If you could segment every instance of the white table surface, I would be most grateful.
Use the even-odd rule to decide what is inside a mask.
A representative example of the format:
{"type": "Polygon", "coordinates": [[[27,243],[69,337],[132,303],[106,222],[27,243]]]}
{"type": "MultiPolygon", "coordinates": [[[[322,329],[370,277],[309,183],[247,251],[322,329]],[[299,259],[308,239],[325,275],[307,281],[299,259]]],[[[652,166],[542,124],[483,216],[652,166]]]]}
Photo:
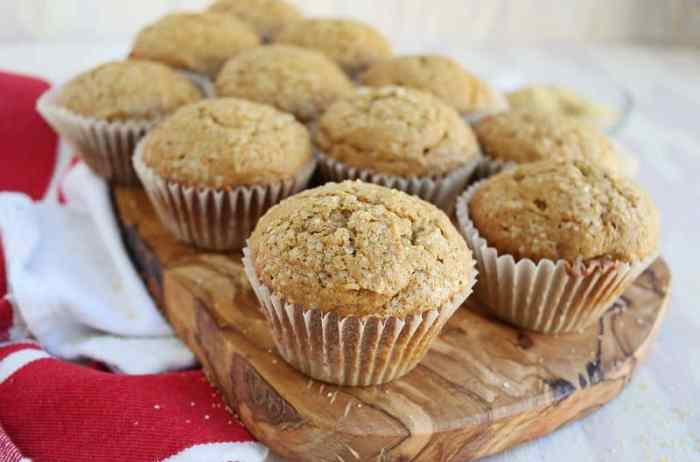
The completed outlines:
{"type": "MultiPolygon", "coordinates": [[[[662,213],[662,253],[670,265],[673,275],[671,305],[655,347],[632,381],[618,398],[594,414],[549,436],[489,459],[493,462],[510,461],[582,462],[619,460],[646,462],[700,462],[700,272],[696,269],[700,263],[700,80],[700,50],[635,47],[593,47],[554,46],[540,49],[496,49],[476,50],[443,48],[434,51],[449,53],[477,72],[496,81],[516,78],[527,80],[529,73],[540,77],[544,71],[556,76],[562,68],[606,73],[631,91],[635,101],[635,108],[625,127],[617,136],[619,141],[638,156],[640,163],[638,179],[651,193],[662,213]]],[[[54,82],[62,82],[76,73],[100,62],[122,56],[128,46],[124,43],[0,45],[0,69],[33,74],[54,82]]]]}

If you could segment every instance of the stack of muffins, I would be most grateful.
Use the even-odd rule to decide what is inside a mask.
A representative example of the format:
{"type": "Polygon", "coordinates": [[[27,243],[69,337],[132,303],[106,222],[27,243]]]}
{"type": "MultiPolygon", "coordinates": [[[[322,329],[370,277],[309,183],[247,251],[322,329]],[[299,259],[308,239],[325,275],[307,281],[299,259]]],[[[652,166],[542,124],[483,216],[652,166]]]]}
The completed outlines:
{"type": "Polygon", "coordinates": [[[423,357],[440,330],[472,292],[498,317],[518,327],[553,334],[579,331],[597,320],[658,254],[659,217],[653,203],[641,189],[621,174],[616,146],[593,126],[546,111],[509,110],[507,98],[448,57],[431,55],[393,57],[388,39],[369,25],[345,19],[310,19],[284,0],[218,0],[206,12],[169,14],[140,31],[127,59],[104,64],[43,95],[37,109],[72,144],[95,173],[116,184],[143,187],[164,226],[179,240],[209,251],[242,252],[246,274],[259,299],[281,355],[289,364],[313,378],[342,385],[370,385],[388,382],[409,372],[423,357]],[[307,190],[313,178],[322,185],[307,190]]]}

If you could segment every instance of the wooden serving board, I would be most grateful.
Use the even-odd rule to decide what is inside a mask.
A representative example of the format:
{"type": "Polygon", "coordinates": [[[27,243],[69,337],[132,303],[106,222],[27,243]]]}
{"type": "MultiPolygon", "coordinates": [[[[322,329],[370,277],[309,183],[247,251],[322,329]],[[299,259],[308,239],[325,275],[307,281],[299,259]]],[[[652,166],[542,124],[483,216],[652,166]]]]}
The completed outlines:
{"type": "Polygon", "coordinates": [[[453,316],[420,365],[404,378],[379,387],[339,387],[311,380],[289,366],[277,355],[270,332],[245,277],[239,255],[208,254],[179,243],[160,225],[143,191],[118,187],[114,192],[114,203],[129,250],[152,293],[179,335],[197,355],[207,375],[252,433],[277,453],[292,460],[348,462],[353,461],[466,461],[486,456],[549,433],[568,422],[579,419],[613,399],[621,391],[654,340],[666,310],[670,277],[669,269],[661,257],[626,292],[599,323],[579,334],[556,337],[518,330],[491,318],[486,311],[471,300],[453,316]]]}

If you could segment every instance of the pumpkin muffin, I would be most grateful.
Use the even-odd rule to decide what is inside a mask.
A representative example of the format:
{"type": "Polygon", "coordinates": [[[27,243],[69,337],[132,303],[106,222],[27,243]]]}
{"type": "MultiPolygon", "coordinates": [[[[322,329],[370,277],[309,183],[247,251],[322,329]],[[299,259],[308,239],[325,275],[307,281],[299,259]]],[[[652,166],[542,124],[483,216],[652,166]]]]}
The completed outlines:
{"type": "Polygon", "coordinates": [[[469,294],[475,278],[472,257],[464,241],[444,213],[428,203],[399,191],[357,181],[331,183],[290,197],[268,211],[258,224],[244,252],[246,270],[271,325],[279,352],[294,367],[316,379],[343,385],[366,385],[383,383],[406,374],[422,359],[431,341],[469,294]]]}
{"type": "Polygon", "coordinates": [[[255,29],[259,36],[264,40],[271,38],[275,32],[281,29],[287,24],[300,20],[302,17],[300,10],[290,3],[283,0],[218,0],[210,6],[209,11],[220,13],[232,14],[255,29]]]}
{"type": "Polygon", "coordinates": [[[498,167],[511,163],[521,164],[543,160],[574,159],[587,161],[608,169],[613,172],[620,172],[620,162],[614,145],[604,134],[591,125],[559,115],[545,112],[517,111],[511,111],[483,118],[473,126],[485,157],[498,167]]]}
{"type": "Polygon", "coordinates": [[[492,88],[485,82],[469,72],[453,59],[439,55],[418,55],[397,57],[373,64],[358,78],[363,85],[374,86],[397,85],[413,88],[432,94],[454,108],[469,121],[473,121],[485,115],[501,112],[508,109],[508,103],[504,96],[492,88]]]}
{"type": "Polygon", "coordinates": [[[172,67],[213,78],[228,59],[242,51],[259,45],[260,39],[252,28],[233,15],[208,12],[202,13],[174,13],[165,16],[140,31],[136,37],[130,55],[133,59],[146,59],[162,62],[172,67]]]}
{"type": "Polygon", "coordinates": [[[288,25],[273,38],[275,42],[293,45],[301,47],[315,49],[337,63],[352,77],[364,70],[374,62],[389,58],[392,54],[391,47],[388,41],[379,31],[367,24],[358,21],[346,19],[305,19],[288,25]]]}
{"type": "Polygon", "coordinates": [[[508,101],[513,109],[552,113],[590,123],[603,130],[612,128],[619,121],[619,115],[609,107],[586,99],[569,88],[551,85],[534,85],[521,88],[507,94],[508,101]]]}
{"type": "Polygon", "coordinates": [[[353,87],[351,82],[337,65],[319,52],[286,45],[270,45],[245,51],[228,61],[217,77],[216,86],[218,95],[237,97],[271,105],[283,111],[291,113],[303,122],[309,122],[316,119],[327,107],[338,99],[351,94],[353,87]]]}
{"type": "Polygon", "coordinates": [[[309,136],[304,126],[295,121],[293,117],[268,106],[232,98],[220,98],[207,100],[183,107],[156,127],[139,145],[134,161],[135,168],[163,224],[179,239],[201,247],[220,250],[241,248],[258,219],[270,207],[285,197],[297,192],[305,187],[313,171],[314,165],[309,136]]]}
{"type": "Polygon", "coordinates": [[[473,186],[458,199],[456,211],[461,230],[475,254],[480,272],[480,281],[476,292],[498,316],[521,327],[549,333],[569,332],[582,329],[601,317],[615,300],[653,260],[658,252],[659,230],[659,214],[648,195],[631,181],[593,164],[578,160],[560,160],[529,163],[504,171],[473,186]]]}
{"type": "Polygon", "coordinates": [[[404,87],[389,86],[373,88],[360,88],[354,95],[335,102],[320,119],[315,134],[315,141],[319,149],[323,176],[329,180],[359,179],[398,189],[416,195],[441,207],[451,204],[464,186],[480,158],[477,142],[471,129],[454,110],[432,95],[404,87]]]}
{"type": "Polygon", "coordinates": [[[38,110],[53,128],[69,141],[94,172],[117,183],[126,184],[137,184],[138,180],[133,170],[131,160],[136,144],[154,124],[180,107],[201,99],[202,95],[198,88],[187,79],[166,66],[158,63],[146,61],[125,60],[105,63],[75,77],[66,84],[43,95],[38,104],[38,110]]]}

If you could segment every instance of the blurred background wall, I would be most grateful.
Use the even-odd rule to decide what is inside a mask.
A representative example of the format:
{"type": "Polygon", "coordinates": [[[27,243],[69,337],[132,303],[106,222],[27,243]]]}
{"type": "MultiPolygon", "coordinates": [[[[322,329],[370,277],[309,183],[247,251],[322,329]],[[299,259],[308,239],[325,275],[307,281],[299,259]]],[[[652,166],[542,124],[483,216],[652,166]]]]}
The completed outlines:
{"type": "MultiPolygon", "coordinates": [[[[362,18],[381,28],[388,35],[408,47],[418,44],[427,49],[445,42],[454,44],[466,41],[470,44],[516,43],[522,45],[553,41],[634,42],[700,46],[700,0],[295,0],[310,15],[342,15],[362,18]]],[[[53,41],[105,41],[128,38],[145,23],[172,9],[197,9],[207,5],[210,0],[0,0],[0,42],[53,41]]]]}

